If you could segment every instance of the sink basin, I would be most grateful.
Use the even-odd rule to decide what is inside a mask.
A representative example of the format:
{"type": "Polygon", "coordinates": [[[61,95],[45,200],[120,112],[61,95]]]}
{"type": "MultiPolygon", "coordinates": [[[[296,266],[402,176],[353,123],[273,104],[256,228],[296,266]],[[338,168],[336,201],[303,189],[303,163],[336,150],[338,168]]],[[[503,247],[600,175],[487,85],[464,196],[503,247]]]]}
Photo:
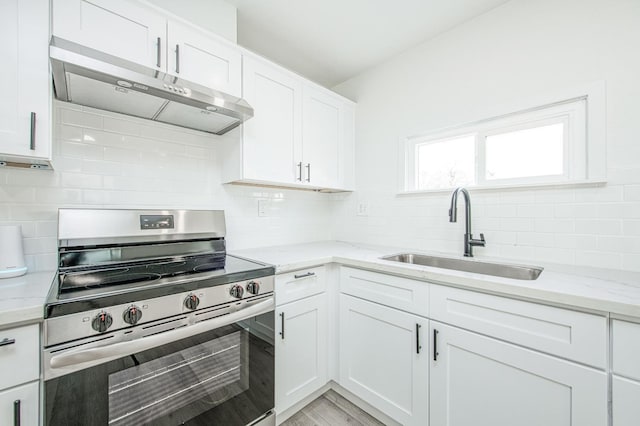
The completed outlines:
{"type": "Polygon", "coordinates": [[[403,263],[434,267],[481,274],[521,280],[536,280],[544,269],[540,267],[536,267],[484,262],[477,261],[442,257],[407,253],[398,254],[383,257],[380,259],[403,263]]]}

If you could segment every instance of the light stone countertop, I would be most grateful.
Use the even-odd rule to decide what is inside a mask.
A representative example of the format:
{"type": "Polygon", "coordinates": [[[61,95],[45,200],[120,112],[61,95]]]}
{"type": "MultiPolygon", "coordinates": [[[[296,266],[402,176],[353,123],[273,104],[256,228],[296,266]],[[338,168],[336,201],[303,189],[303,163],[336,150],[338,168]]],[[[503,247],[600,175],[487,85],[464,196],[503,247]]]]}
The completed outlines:
{"type": "MultiPolygon", "coordinates": [[[[457,257],[450,254],[405,250],[401,248],[373,246],[352,243],[327,241],[322,242],[231,251],[231,254],[275,265],[277,274],[333,262],[355,267],[462,288],[578,308],[640,318],[640,273],[532,262],[531,266],[541,266],[545,268],[538,279],[531,281],[511,279],[431,267],[405,264],[379,259],[383,256],[405,252],[412,252],[451,257],[457,257]]],[[[496,262],[501,260],[485,257],[478,257],[473,259],[496,262]]],[[[502,262],[517,264],[517,262],[502,262]]]]}
{"type": "MultiPolygon", "coordinates": [[[[517,280],[416,265],[410,265],[381,260],[381,256],[408,251],[398,248],[330,241],[230,251],[235,255],[275,265],[277,274],[329,263],[335,263],[447,285],[549,303],[633,317],[640,318],[640,273],[538,263],[531,264],[545,268],[539,278],[533,281],[517,280]]],[[[23,277],[0,279],[0,329],[43,321],[44,305],[56,271],[26,273],[23,277]]],[[[455,257],[449,254],[421,252],[427,254],[455,257]]],[[[498,259],[476,258],[483,261],[498,261],[498,259]]]]}
{"type": "Polygon", "coordinates": [[[18,277],[0,279],[0,329],[2,329],[24,324],[41,322],[43,320],[44,310],[44,305],[56,271],[48,271],[46,272],[29,272],[25,275],[18,277]]]}

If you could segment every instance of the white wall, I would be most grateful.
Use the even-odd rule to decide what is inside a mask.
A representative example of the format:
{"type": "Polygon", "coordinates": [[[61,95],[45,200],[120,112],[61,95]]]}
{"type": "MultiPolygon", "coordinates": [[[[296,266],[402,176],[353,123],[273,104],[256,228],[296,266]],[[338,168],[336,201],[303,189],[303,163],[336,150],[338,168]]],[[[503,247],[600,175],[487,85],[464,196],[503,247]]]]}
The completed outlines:
{"type": "MultiPolygon", "coordinates": [[[[309,192],[222,185],[220,176],[221,162],[225,160],[219,156],[221,137],[64,103],[54,102],[54,171],[47,171],[0,168],[0,224],[21,224],[23,232],[27,265],[31,271],[56,269],[57,260],[57,208],[62,207],[224,209],[226,213],[228,249],[235,249],[332,239],[330,217],[331,202],[328,195],[309,192]],[[258,199],[268,200],[267,217],[258,217],[258,199]]],[[[222,137],[239,137],[237,129],[222,137]]]]}
{"type": "Polygon", "coordinates": [[[236,7],[222,0],[183,0],[179,1],[171,0],[140,0],[141,2],[151,4],[167,11],[207,30],[217,34],[235,43],[237,40],[237,11],[236,7]]]}
{"type": "Polygon", "coordinates": [[[507,104],[536,95],[601,80],[607,84],[607,162],[608,186],[600,188],[549,189],[472,193],[474,233],[484,232],[488,247],[476,250],[477,255],[498,256],[530,262],[554,262],[640,271],[640,54],[640,1],[634,0],[513,0],[339,86],[337,90],[358,102],[356,157],[356,194],[341,201],[336,212],[336,238],[344,240],[391,244],[408,248],[462,253],[462,223],[448,223],[449,194],[397,197],[397,145],[400,137],[489,117],[495,105],[507,104]],[[370,202],[369,217],[355,216],[357,202],[370,202]]]}

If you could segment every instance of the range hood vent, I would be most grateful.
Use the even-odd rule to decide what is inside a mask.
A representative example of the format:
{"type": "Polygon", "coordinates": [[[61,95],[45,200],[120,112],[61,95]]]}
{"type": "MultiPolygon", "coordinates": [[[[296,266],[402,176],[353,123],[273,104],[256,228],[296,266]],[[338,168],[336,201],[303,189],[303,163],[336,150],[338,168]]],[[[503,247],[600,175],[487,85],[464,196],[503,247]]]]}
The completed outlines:
{"type": "Polygon", "coordinates": [[[253,110],[249,104],[242,99],[198,85],[184,81],[176,77],[52,36],[50,50],[55,98],[63,101],[166,123],[219,135],[226,133],[253,116],[253,110]]]}

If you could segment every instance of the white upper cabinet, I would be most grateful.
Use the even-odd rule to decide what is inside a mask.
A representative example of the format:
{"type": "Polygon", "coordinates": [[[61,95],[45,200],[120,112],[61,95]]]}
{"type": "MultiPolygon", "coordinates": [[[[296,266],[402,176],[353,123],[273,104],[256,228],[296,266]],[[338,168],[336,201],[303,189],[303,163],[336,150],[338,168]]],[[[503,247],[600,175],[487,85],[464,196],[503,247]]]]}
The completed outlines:
{"type": "Polygon", "coordinates": [[[255,110],[254,116],[244,124],[242,166],[244,173],[244,179],[286,183],[296,182],[298,170],[295,164],[294,151],[302,136],[302,84],[297,76],[258,58],[245,55],[243,65],[244,98],[255,110]]]}
{"type": "Polygon", "coordinates": [[[240,51],[223,42],[213,38],[199,30],[169,20],[168,25],[168,73],[183,79],[239,97],[242,97],[242,56],[240,51]]]}
{"type": "Polygon", "coordinates": [[[53,0],[53,35],[79,44],[168,74],[172,76],[241,98],[242,83],[241,79],[242,55],[238,49],[214,35],[169,18],[150,8],[143,7],[126,0],[53,0]]]}
{"type": "Polygon", "coordinates": [[[300,158],[303,162],[304,172],[303,178],[305,182],[318,186],[324,186],[329,187],[340,181],[339,163],[339,155],[340,147],[344,140],[344,118],[342,109],[344,104],[340,99],[326,92],[309,85],[304,86],[304,96],[303,143],[300,158]]]}
{"type": "Polygon", "coordinates": [[[135,63],[161,70],[166,69],[167,25],[166,18],[146,8],[137,5],[130,1],[124,0],[53,0],[53,35],[135,63]]]}
{"type": "Polygon", "coordinates": [[[352,102],[264,59],[246,52],[243,58],[243,96],[254,109],[254,117],[245,122],[243,137],[227,142],[227,161],[224,166],[224,182],[238,182],[336,191],[353,190],[353,163],[355,107],[352,102]]]}
{"type": "Polygon", "coordinates": [[[48,59],[49,9],[47,0],[5,0],[0,3],[0,38],[3,42],[0,49],[3,59],[0,78],[0,89],[2,93],[0,100],[0,161],[7,161],[39,163],[45,163],[50,159],[51,141],[49,123],[49,72],[48,59]]]}

